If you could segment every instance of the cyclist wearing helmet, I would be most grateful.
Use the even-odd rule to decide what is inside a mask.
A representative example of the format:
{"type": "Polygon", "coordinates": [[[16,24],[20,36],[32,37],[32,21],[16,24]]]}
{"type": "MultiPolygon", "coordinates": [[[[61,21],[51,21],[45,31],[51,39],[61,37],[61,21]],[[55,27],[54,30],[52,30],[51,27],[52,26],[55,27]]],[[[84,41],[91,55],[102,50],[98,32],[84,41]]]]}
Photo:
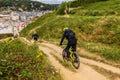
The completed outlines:
{"type": "Polygon", "coordinates": [[[71,46],[72,48],[73,49],[71,50],[76,51],[76,48],[77,40],[75,36],[75,33],[71,30],[67,28],[64,28],[64,32],[61,39],[60,44],[61,45],[63,44],[61,43],[65,40],[63,39],[66,38],[68,42],[66,47],[65,50],[67,53],[67,57],[69,58],[70,57],[69,53],[70,55],[69,50],[71,46]]]}
{"type": "Polygon", "coordinates": [[[35,42],[36,41],[37,41],[39,37],[39,36],[35,31],[34,34],[32,36],[35,42]]]}

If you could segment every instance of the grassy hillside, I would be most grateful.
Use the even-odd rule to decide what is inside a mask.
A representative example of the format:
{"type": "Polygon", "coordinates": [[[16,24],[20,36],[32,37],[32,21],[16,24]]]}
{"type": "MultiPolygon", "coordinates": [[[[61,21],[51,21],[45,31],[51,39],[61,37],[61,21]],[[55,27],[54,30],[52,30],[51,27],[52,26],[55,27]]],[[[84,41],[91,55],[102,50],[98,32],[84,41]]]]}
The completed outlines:
{"type": "Polygon", "coordinates": [[[120,11],[119,13],[120,4],[119,0],[113,0],[115,1],[109,0],[111,1],[99,2],[83,6],[79,6],[81,7],[74,10],[69,14],[69,18],[64,16],[65,15],[56,15],[55,12],[51,14],[48,14],[43,16],[35,22],[29,25],[21,32],[22,37],[23,36],[29,36],[30,39],[31,37],[31,35],[26,34],[32,29],[36,27],[41,26],[40,28],[36,30],[40,36],[40,40],[43,39],[48,40],[52,42],[59,43],[61,36],[63,32],[63,28],[65,27],[69,27],[70,29],[74,30],[78,39],[78,47],[82,47],[92,52],[97,52],[95,53],[103,57],[104,57],[108,60],[112,60],[116,62],[120,62],[120,52],[119,48],[120,42],[120,16],[119,18],[120,11]],[[111,12],[112,11],[114,12],[111,12]]]}
{"type": "Polygon", "coordinates": [[[73,14],[81,16],[104,16],[113,15],[120,16],[120,1],[118,0],[107,0],[109,1],[101,2],[97,2],[93,4],[89,4],[84,6],[80,6],[79,8],[72,11],[71,10],[71,14],[73,14]]]}
{"type": "Polygon", "coordinates": [[[44,53],[38,50],[38,46],[34,44],[34,45],[29,46],[26,44],[22,42],[18,39],[16,39],[12,41],[7,43],[5,42],[0,42],[0,80],[14,80],[12,79],[17,80],[61,80],[61,78],[59,72],[55,72],[57,71],[52,67],[47,59],[47,58],[44,54],[44,53]]]}
{"type": "Polygon", "coordinates": [[[14,35],[10,33],[11,34],[0,34],[0,39],[3,39],[8,37],[12,37],[14,35]]]}

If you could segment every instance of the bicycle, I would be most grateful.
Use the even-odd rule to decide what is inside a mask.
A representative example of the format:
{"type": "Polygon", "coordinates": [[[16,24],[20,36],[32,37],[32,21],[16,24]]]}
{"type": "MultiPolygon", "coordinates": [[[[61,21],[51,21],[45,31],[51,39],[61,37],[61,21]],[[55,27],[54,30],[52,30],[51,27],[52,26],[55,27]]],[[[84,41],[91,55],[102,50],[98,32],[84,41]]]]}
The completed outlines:
{"type": "Polygon", "coordinates": [[[72,63],[73,67],[77,69],[79,68],[80,64],[80,60],[78,55],[77,52],[72,51],[71,47],[69,50],[70,56],[69,60],[68,60],[67,56],[67,52],[66,54],[65,50],[63,50],[62,55],[64,61],[69,61],[72,63]]]}

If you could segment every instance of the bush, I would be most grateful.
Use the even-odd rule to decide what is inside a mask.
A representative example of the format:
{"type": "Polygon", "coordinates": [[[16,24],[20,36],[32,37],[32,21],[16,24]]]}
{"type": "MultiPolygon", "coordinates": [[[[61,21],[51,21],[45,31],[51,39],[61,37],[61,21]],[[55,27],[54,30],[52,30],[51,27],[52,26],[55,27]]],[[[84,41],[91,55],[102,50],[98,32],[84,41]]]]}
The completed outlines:
{"type": "Polygon", "coordinates": [[[12,37],[14,35],[12,34],[0,34],[0,39],[7,38],[8,37],[12,37]]]}
{"type": "Polygon", "coordinates": [[[34,44],[30,46],[28,46],[28,45],[24,43],[19,40],[15,40],[9,43],[7,43],[1,42],[0,45],[1,49],[0,47],[0,80],[43,80],[41,79],[45,80],[49,80],[47,79],[51,78],[51,80],[56,80],[56,78],[58,78],[57,80],[61,80],[59,73],[57,73],[53,67],[48,63],[47,58],[44,54],[39,56],[40,57],[37,57],[39,54],[38,46],[34,44]],[[53,73],[55,74],[50,74],[53,73]]]}
{"type": "Polygon", "coordinates": [[[66,13],[64,12],[66,8],[67,4],[65,1],[63,4],[62,2],[62,5],[57,9],[56,14],[62,15],[66,13]]]}
{"type": "Polygon", "coordinates": [[[81,2],[76,1],[72,1],[71,3],[70,1],[70,7],[77,7],[81,5],[82,5],[81,2]]]}

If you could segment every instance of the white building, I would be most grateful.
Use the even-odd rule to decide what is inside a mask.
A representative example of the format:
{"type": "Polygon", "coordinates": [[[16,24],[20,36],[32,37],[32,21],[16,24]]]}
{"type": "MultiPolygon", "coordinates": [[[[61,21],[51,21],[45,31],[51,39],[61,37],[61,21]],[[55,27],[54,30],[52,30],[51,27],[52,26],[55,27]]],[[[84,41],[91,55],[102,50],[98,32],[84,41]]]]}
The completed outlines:
{"type": "Polygon", "coordinates": [[[19,14],[16,12],[11,12],[11,19],[15,21],[18,20],[19,20],[19,14]]]}

